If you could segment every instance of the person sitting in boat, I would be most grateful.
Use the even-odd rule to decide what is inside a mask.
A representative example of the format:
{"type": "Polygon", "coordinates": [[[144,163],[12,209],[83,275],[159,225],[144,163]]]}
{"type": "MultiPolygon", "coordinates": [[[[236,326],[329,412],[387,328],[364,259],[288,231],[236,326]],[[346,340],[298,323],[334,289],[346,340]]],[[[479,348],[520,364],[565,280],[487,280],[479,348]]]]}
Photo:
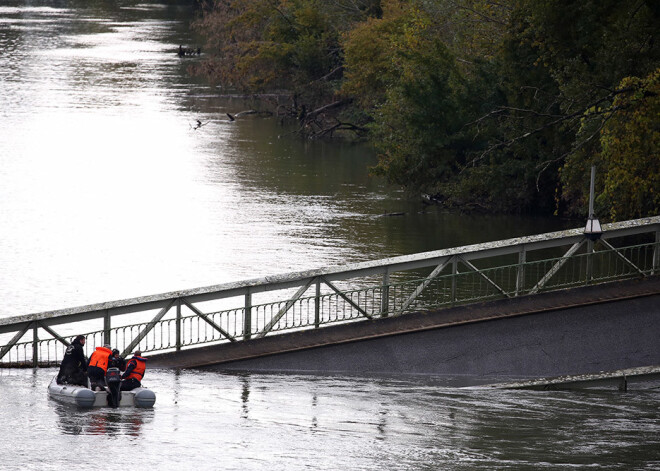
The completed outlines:
{"type": "Polygon", "coordinates": [[[100,390],[104,389],[106,385],[105,378],[112,352],[110,345],[106,345],[97,347],[90,357],[89,363],[87,371],[90,382],[90,386],[92,390],[100,390]]]}
{"type": "Polygon", "coordinates": [[[87,387],[87,360],[85,356],[83,347],[86,339],[83,335],[78,335],[67,348],[60,366],[60,370],[57,379],[57,384],[66,384],[77,385],[87,387]]]}
{"type": "Polygon", "coordinates": [[[128,361],[126,369],[122,376],[121,390],[125,391],[129,391],[139,387],[141,387],[141,381],[145,373],[147,359],[142,357],[141,351],[134,351],[133,357],[128,361]]]}
{"type": "Polygon", "coordinates": [[[112,367],[118,368],[121,371],[125,371],[126,367],[126,360],[119,354],[119,350],[115,348],[116,349],[112,349],[112,354],[109,361],[109,368],[112,367]]]}

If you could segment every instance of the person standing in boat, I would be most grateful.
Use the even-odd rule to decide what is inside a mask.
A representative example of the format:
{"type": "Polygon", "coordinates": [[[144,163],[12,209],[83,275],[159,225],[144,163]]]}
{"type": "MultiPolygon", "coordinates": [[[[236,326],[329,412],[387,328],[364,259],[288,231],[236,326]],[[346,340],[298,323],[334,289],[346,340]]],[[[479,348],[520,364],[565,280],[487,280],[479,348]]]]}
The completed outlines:
{"type": "Polygon", "coordinates": [[[87,370],[92,390],[99,390],[104,389],[106,384],[105,377],[112,354],[111,346],[106,344],[105,346],[96,347],[90,358],[87,370]]]}
{"type": "Polygon", "coordinates": [[[126,369],[122,376],[121,390],[125,391],[129,391],[139,387],[141,387],[141,381],[145,373],[147,359],[142,357],[141,351],[134,351],[133,357],[128,361],[126,369]]]}
{"type": "Polygon", "coordinates": [[[78,335],[67,348],[60,366],[60,370],[57,379],[57,384],[66,384],[77,385],[87,387],[87,359],[85,356],[83,348],[86,340],[83,335],[78,335]]]}

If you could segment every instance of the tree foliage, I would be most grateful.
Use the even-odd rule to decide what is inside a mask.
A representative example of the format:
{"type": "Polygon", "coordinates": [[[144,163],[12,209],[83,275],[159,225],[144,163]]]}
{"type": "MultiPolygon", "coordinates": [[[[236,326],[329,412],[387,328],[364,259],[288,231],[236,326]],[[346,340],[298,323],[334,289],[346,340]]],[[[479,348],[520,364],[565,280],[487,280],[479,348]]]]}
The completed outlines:
{"type": "Polygon", "coordinates": [[[624,91],[616,97],[612,106],[620,111],[612,114],[602,130],[600,140],[602,149],[601,158],[607,172],[604,182],[604,190],[601,196],[604,207],[608,208],[612,219],[628,219],[649,215],[660,214],[660,67],[643,79],[630,77],[623,80],[618,88],[624,91]]]}
{"type": "Polygon", "coordinates": [[[251,92],[285,90],[310,109],[312,117],[350,115],[355,129],[366,129],[381,158],[374,172],[414,192],[427,192],[450,206],[502,211],[584,214],[590,165],[598,164],[598,210],[613,219],[658,213],[657,69],[660,64],[660,9],[653,0],[583,0],[313,0],[217,0],[198,24],[209,40],[206,50],[213,52],[204,66],[209,77],[227,86],[251,92]]]}

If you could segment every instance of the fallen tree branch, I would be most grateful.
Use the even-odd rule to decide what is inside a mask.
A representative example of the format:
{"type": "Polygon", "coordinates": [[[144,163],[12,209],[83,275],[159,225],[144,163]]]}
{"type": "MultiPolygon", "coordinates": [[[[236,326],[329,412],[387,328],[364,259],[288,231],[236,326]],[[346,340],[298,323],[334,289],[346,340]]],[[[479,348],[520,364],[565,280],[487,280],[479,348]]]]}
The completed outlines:
{"type": "Polygon", "coordinates": [[[316,119],[320,115],[327,112],[341,107],[351,103],[353,99],[347,98],[345,99],[339,100],[329,104],[316,109],[312,111],[307,113],[304,118],[304,121],[312,121],[316,119]]]}

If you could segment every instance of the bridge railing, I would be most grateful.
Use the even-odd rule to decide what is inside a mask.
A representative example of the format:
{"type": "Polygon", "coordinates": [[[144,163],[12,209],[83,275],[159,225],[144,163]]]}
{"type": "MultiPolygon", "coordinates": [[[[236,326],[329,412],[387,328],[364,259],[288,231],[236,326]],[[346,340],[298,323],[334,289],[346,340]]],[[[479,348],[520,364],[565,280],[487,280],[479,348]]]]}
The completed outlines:
{"type": "Polygon", "coordinates": [[[71,337],[86,332],[88,354],[95,346],[110,343],[125,354],[137,349],[146,352],[178,350],[206,344],[242,341],[294,330],[321,328],[326,325],[401,315],[414,311],[440,308],[492,299],[512,297],[633,277],[644,277],[660,273],[660,217],[604,225],[605,233],[596,242],[587,238],[577,229],[394,258],[379,261],[277,276],[261,279],[18,317],[0,320],[0,334],[14,335],[0,347],[0,366],[45,366],[58,364],[71,337]]]}

